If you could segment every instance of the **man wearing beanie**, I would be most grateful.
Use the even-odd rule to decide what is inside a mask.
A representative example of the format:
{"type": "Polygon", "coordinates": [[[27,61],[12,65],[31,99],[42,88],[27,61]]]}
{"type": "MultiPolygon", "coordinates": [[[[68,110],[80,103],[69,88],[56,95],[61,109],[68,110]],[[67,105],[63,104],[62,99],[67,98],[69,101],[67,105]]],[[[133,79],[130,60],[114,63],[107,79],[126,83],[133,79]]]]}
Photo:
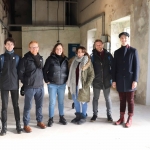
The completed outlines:
{"type": "Polygon", "coordinates": [[[139,72],[139,63],[138,54],[136,49],[128,45],[129,35],[127,32],[123,32],[119,34],[119,36],[121,43],[121,47],[117,50],[116,50],[114,54],[113,73],[113,82],[112,84],[113,88],[116,88],[119,94],[120,102],[120,117],[118,121],[114,123],[117,125],[123,124],[125,119],[124,116],[126,108],[126,101],[128,104],[128,118],[125,124],[125,127],[129,128],[132,124],[132,118],[134,111],[134,93],[136,89],[138,80],[139,72]]]}

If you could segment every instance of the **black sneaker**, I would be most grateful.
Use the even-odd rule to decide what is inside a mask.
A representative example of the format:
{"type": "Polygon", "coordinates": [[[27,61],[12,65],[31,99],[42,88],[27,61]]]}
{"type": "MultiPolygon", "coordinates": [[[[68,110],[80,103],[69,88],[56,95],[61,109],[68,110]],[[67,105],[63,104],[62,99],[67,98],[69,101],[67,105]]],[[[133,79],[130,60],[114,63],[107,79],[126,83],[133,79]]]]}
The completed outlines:
{"type": "Polygon", "coordinates": [[[60,123],[64,125],[68,124],[67,123],[66,118],[65,120],[64,116],[60,116],[59,124],[60,123]]]}
{"type": "Polygon", "coordinates": [[[112,116],[110,114],[109,116],[108,114],[107,119],[109,122],[113,122],[112,116]]]}
{"type": "Polygon", "coordinates": [[[97,115],[93,115],[92,119],[91,117],[91,122],[92,122],[96,121],[97,117],[97,115]]]}
{"type": "Polygon", "coordinates": [[[51,127],[53,124],[53,117],[51,118],[49,118],[48,123],[48,125],[46,126],[51,127]]]}

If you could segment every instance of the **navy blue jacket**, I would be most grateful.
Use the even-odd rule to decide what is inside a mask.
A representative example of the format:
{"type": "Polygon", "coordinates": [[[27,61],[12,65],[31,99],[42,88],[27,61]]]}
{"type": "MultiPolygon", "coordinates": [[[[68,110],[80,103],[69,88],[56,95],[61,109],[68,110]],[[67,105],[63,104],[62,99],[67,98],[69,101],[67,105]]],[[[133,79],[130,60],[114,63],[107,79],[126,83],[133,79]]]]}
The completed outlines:
{"type": "MultiPolygon", "coordinates": [[[[19,56],[14,53],[10,54],[6,53],[4,53],[4,57],[3,68],[0,67],[0,72],[1,72],[0,79],[0,86],[2,90],[18,90],[19,86],[19,80],[17,70],[18,72],[17,68],[18,70],[18,62],[16,65],[16,56],[19,57],[19,56]]],[[[0,62],[0,66],[1,66],[1,60],[0,62]]],[[[19,60],[18,61],[19,63],[19,60]]]]}
{"type": "Polygon", "coordinates": [[[115,51],[114,56],[113,69],[112,74],[113,72],[113,82],[116,82],[117,90],[119,92],[128,92],[133,91],[137,89],[134,89],[132,90],[132,82],[134,81],[138,82],[139,72],[139,62],[137,50],[134,48],[129,46],[127,47],[122,47],[115,51]]]}

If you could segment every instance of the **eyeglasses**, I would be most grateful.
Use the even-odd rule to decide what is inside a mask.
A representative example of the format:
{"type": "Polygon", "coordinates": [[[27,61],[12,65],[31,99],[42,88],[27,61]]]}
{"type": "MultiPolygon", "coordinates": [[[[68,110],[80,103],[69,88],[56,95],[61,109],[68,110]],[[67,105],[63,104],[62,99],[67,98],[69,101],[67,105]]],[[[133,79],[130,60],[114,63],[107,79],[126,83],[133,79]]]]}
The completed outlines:
{"type": "Polygon", "coordinates": [[[36,49],[40,47],[38,47],[29,47],[32,49],[36,49]]]}

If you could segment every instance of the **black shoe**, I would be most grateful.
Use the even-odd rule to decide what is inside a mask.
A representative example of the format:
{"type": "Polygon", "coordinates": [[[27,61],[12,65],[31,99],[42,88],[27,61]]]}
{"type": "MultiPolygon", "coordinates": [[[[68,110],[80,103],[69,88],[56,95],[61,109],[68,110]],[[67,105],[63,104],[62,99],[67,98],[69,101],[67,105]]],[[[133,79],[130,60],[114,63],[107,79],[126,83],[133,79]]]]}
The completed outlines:
{"type": "Polygon", "coordinates": [[[112,116],[110,114],[109,116],[108,114],[107,119],[109,122],[113,122],[112,116]]]}
{"type": "Polygon", "coordinates": [[[59,124],[60,123],[64,125],[68,124],[67,123],[66,118],[65,120],[64,116],[60,116],[59,124]]]}
{"type": "Polygon", "coordinates": [[[91,122],[92,122],[96,121],[97,117],[98,116],[94,114],[92,118],[91,117],[91,122]]]}
{"type": "Polygon", "coordinates": [[[16,128],[18,134],[21,134],[23,130],[21,127],[17,127],[19,128],[16,128]]]}
{"type": "Polygon", "coordinates": [[[48,123],[48,125],[46,126],[51,127],[53,124],[53,117],[51,118],[49,118],[48,123]]]}
{"type": "Polygon", "coordinates": [[[6,129],[4,128],[2,128],[0,135],[2,136],[6,135],[6,129]]]}

